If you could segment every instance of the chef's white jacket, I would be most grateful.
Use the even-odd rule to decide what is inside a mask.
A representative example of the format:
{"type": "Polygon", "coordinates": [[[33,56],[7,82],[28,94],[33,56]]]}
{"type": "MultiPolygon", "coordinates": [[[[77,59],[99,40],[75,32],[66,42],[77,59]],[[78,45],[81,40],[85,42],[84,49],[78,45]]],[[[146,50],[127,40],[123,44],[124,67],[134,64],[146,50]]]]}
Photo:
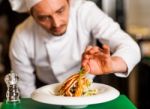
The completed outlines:
{"type": "Polygon", "coordinates": [[[66,33],[62,36],[58,37],[55,37],[48,33],[39,26],[34,20],[31,16],[28,18],[21,24],[17,27],[13,35],[10,48],[10,52],[11,66],[13,71],[17,73],[20,79],[19,80],[18,85],[20,89],[22,97],[30,97],[31,93],[35,90],[35,77],[33,72],[36,71],[36,74],[40,80],[46,83],[53,83],[56,77],[58,81],[63,81],[69,76],[79,71],[80,67],[81,58],[82,54],[87,46],[88,45],[94,44],[97,38],[101,43],[109,45],[113,56],[118,56],[122,58],[126,63],[128,67],[128,73],[124,74],[120,72],[114,74],[121,77],[127,77],[131,71],[136,64],[140,61],[140,51],[138,46],[134,40],[127,34],[120,29],[119,25],[110,18],[99,9],[93,2],[89,1],[75,0],[77,2],[71,3],[70,14],[69,22],[66,33]]]}

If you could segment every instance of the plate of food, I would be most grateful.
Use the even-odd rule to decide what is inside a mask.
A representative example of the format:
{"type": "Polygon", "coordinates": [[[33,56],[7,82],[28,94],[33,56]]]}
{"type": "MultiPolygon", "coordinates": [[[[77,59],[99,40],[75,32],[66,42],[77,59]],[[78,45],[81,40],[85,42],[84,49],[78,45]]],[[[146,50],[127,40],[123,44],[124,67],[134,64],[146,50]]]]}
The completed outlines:
{"type": "Polygon", "coordinates": [[[75,74],[71,76],[65,81],[62,83],[57,83],[49,85],[47,85],[35,90],[32,94],[31,97],[33,100],[43,103],[55,105],[61,105],[66,107],[67,108],[72,108],[76,109],[83,108],[91,104],[103,103],[114,99],[118,97],[120,93],[119,92],[118,90],[108,85],[99,83],[94,83],[87,78],[86,79],[86,74],[81,71],[80,72],[75,74]]]}

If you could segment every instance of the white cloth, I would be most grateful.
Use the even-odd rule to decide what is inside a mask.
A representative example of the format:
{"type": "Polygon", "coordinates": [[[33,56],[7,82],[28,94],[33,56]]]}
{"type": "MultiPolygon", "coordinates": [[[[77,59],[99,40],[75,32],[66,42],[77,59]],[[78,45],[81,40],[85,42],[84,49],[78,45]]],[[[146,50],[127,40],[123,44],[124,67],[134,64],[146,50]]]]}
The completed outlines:
{"type": "Polygon", "coordinates": [[[20,79],[19,83],[19,87],[21,91],[21,95],[28,98],[35,88],[35,84],[34,81],[35,77],[32,71],[36,70],[39,79],[47,83],[52,83],[53,74],[60,81],[64,81],[66,78],[80,69],[81,56],[85,49],[87,45],[89,45],[96,41],[94,39],[99,39],[103,43],[108,44],[111,48],[111,52],[116,56],[120,56],[126,63],[128,67],[128,72],[126,75],[122,73],[116,73],[117,76],[123,77],[127,77],[133,68],[140,60],[140,51],[138,46],[134,40],[127,34],[121,30],[118,24],[116,23],[99,9],[93,2],[88,1],[80,2],[71,6],[70,17],[68,27],[66,32],[63,36],[59,37],[54,37],[49,34],[35,23],[32,17],[30,17],[20,25],[16,29],[11,42],[10,52],[10,56],[12,68],[14,72],[18,73],[20,79]]]}
{"type": "MultiPolygon", "coordinates": [[[[12,10],[17,12],[22,13],[29,12],[32,7],[38,3],[42,1],[43,0],[9,0],[12,10]]],[[[76,2],[85,1],[83,0],[69,0],[70,4],[74,5],[75,3],[76,2]]]]}
{"type": "Polygon", "coordinates": [[[20,12],[20,13],[24,12],[28,12],[33,6],[41,1],[42,0],[9,0],[10,3],[13,11],[20,12]]]}

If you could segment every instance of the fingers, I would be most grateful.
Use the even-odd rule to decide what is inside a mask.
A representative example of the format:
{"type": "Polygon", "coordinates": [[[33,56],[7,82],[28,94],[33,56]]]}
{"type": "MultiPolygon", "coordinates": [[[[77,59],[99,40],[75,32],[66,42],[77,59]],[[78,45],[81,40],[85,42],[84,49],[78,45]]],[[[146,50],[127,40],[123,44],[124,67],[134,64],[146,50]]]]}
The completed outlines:
{"type": "Polygon", "coordinates": [[[93,54],[94,54],[99,51],[98,48],[99,47],[88,46],[82,56],[82,63],[84,66],[87,62],[88,64],[88,62],[92,57],[93,59],[93,54]]]}
{"type": "Polygon", "coordinates": [[[99,46],[88,46],[86,50],[85,51],[86,54],[90,54],[90,55],[99,53],[110,54],[110,47],[107,45],[105,43],[102,47],[102,48],[97,47],[99,46]]]}
{"type": "Polygon", "coordinates": [[[108,45],[104,45],[102,46],[103,48],[103,52],[106,54],[110,54],[110,47],[108,45]]]}
{"type": "Polygon", "coordinates": [[[99,52],[100,48],[96,46],[88,46],[85,51],[86,54],[93,54],[97,52],[99,52]]]}
{"type": "Polygon", "coordinates": [[[89,65],[88,64],[90,63],[90,59],[94,58],[94,54],[98,53],[99,51],[99,47],[95,46],[88,46],[85,50],[85,51],[82,56],[82,64],[81,62],[82,67],[86,68],[84,69],[89,69],[89,65]]]}
{"type": "Polygon", "coordinates": [[[82,56],[82,61],[81,66],[85,69],[83,70],[87,71],[88,64],[91,57],[90,56],[88,53],[89,51],[92,47],[93,46],[88,46],[85,50],[85,51],[82,56]]]}
{"type": "Polygon", "coordinates": [[[103,45],[102,48],[100,48],[97,46],[88,46],[85,50],[85,51],[82,56],[82,63],[81,64],[83,67],[88,66],[90,66],[88,64],[90,63],[90,59],[92,59],[96,57],[94,56],[104,57],[108,57],[106,56],[110,55],[110,49],[108,45],[103,45]]]}
{"type": "Polygon", "coordinates": [[[110,54],[110,49],[108,45],[103,45],[103,48],[99,48],[98,46],[88,46],[82,56],[82,58],[87,59],[94,58],[95,55],[101,55],[99,54],[103,55],[107,54],[105,55],[110,54]]]}
{"type": "Polygon", "coordinates": [[[85,52],[89,51],[92,47],[93,46],[87,46],[85,50],[85,52]]]}

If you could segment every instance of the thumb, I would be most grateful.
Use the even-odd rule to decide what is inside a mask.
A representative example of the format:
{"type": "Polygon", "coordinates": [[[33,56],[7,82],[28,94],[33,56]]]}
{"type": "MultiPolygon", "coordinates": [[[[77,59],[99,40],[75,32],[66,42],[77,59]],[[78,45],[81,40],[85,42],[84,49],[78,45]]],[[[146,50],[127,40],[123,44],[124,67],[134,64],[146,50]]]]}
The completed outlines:
{"type": "Polygon", "coordinates": [[[102,46],[104,53],[109,54],[110,54],[110,47],[107,45],[105,44],[102,46]]]}

